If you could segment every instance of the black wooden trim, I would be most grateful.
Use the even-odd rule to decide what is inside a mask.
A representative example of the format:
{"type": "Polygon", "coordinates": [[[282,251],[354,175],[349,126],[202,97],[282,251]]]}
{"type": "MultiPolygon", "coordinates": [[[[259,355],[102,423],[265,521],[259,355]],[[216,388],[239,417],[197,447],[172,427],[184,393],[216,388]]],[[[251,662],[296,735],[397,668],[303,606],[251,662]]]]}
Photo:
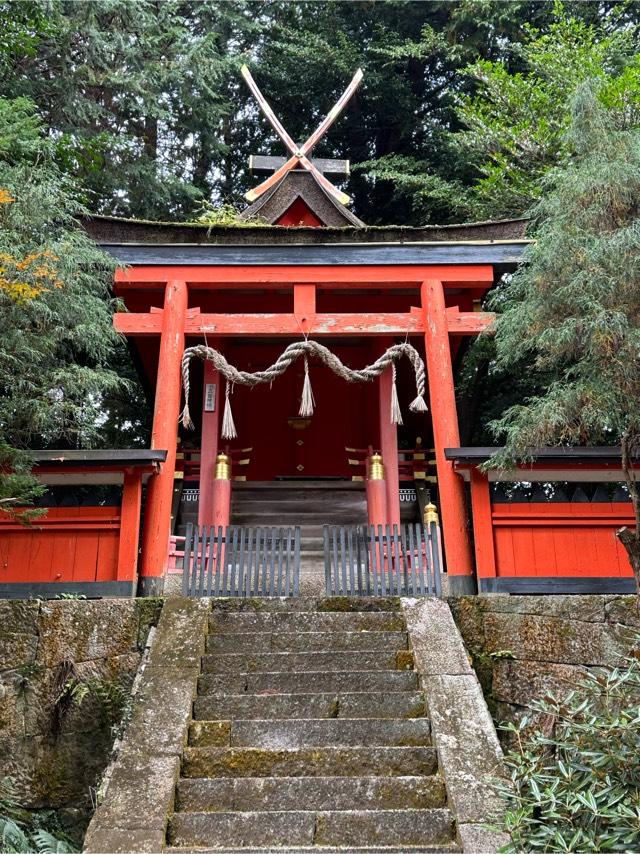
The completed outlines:
{"type": "Polygon", "coordinates": [[[557,577],[508,577],[484,579],[479,579],[479,593],[500,593],[536,595],[541,594],[577,595],[610,593],[613,594],[635,593],[635,582],[633,578],[610,577],[557,577]]]}
{"type": "MultiPolygon", "coordinates": [[[[531,452],[532,462],[557,462],[580,463],[619,462],[621,458],[621,450],[619,446],[589,446],[585,447],[544,447],[531,452]]],[[[500,450],[500,447],[463,447],[459,448],[445,448],[445,459],[463,463],[479,464],[487,460],[500,450]]]]}
{"type": "Polygon", "coordinates": [[[93,466],[102,466],[141,467],[148,466],[154,463],[160,463],[166,461],[167,450],[133,449],[121,450],[34,450],[29,453],[35,464],[60,467],[93,466]]]}
{"type": "Polygon", "coordinates": [[[0,584],[0,599],[22,599],[45,598],[53,599],[64,593],[81,594],[90,599],[99,598],[132,597],[134,592],[132,581],[112,581],[110,582],[48,582],[4,583],[0,584]]]}
{"type": "Polygon", "coordinates": [[[215,245],[183,244],[179,245],[105,244],[101,247],[123,265],[258,265],[348,265],[422,265],[491,264],[503,268],[513,268],[520,262],[527,243],[522,241],[495,243],[434,243],[394,245],[390,244],[280,245],[215,245]]]}

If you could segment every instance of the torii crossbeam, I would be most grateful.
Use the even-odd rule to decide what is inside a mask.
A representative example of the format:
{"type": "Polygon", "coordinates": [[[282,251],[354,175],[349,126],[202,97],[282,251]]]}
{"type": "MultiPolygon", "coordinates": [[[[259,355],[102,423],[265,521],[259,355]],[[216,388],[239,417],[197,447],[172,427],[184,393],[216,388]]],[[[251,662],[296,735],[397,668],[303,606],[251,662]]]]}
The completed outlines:
{"type": "Polygon", "coordinates": [[[240,71],[263,112],[292,155],[285,163],[257,187],[249,191],[245,196],[248,201],[253,202],[275,185],[293,168],[300,166],[312,174],[325,191],[334,199],[344,206],[350,203],[350,197],[342,192],[329,181],[307,156],[337,118],[355,92],[363,77],[362,70],[358,69],[349,85],[340,98],[318,127],[309,137],[303,145],[299,146],[295,143],[276,116],[271,107],[260,91],[247,66],[245,64],[240,71]]]}

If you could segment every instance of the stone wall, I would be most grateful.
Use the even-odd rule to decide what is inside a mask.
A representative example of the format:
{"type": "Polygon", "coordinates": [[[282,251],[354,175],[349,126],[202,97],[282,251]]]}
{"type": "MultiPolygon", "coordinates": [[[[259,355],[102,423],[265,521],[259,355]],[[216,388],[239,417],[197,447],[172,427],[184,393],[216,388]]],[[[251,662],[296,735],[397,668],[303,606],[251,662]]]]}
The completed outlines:
{"type": "Polygon", "coordinates": [[[531,701],[551,692],[560,696],[570,691],[587,668],[615,666],[637,646],[640,633],[640,617],[634,596],[586,595],[582,596],[485,596],[450,598],[449,603],[484,692],[487,702],[496,722],[515,721],[525,714],[531,701]]]}
{"type": "Polygon", "coordinates": [[[92,812],[92,794],[109,759],[117,721],[139,665],[149,628],[158,620],[163,601],[150,599],[29,601],[0,600],[0,780],[8,776],[14,779],[17,798],[25,808],[33,810],[54,810],[63,828],[79,842],[92,812]]]}

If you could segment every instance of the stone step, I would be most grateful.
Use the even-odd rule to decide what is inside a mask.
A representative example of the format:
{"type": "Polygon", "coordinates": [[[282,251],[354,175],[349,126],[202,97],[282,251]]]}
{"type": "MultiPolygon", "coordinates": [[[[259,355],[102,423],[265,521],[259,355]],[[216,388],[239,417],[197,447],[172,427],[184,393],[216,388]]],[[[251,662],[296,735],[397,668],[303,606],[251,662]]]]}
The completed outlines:
{"type": "Polygon", "coordinates": [[[240,597],[215,598],[211,600],[211,610],[214,615],[220,612],[229,613],[247,613],[251,614],[277,612],[331,613],[336,612],[342,613],[357,612],[401,612],[401,601],[396,597],[361,597],[319,596],[302,598],[290,597],[252,597],[248,598],[240,597]]]}
{"type": "Polygon", "coordinates": [[[170,845],[162,849],[163,854],[319,854],[376,854],[422,854],[460,854],[461,850],[454,842],[435,845],[405,846],[373,846],[369,847],[351,846],[346,849],[342,846],[301,846],[297,845],[293,848],[286,845],[266,848],[262,846],[258,847],[249,846],[240,848],[225,846],[218,848],[204,847],[200,846],[176,847],[170,845]]]}
{"type": "Polygon", "coordinates": [[[197,697],[194,703],[194,720],[258,719],[287,720],[314,718],[356,718],[377,719],[400,718],[419,718],[426,715],[426,701],[423,693],[414,691],[389,693],[323,693],[206,695],[197,697]]]}
{"type": "Polygon", "coordinates": [[[363,778],[329,777],[181,779],[177,787],[176,811],[204,812],[312,810],[419,809],[445,806],[446,795],[444,784],[438,776],[414,777],[367,777],[363,778]]]}
{"type": "Polygon", "coordinates": [[[412,691],[419,688],[417,674],[413,671],[393,671],[375,670],[357,672],[345,671],[289,673],[283,672],[267,673],[213,674],[202,674],[198,680],[198,694],[242,694],[277,693],[281,694],[341,692],[412,691]]]}
{"type": "Polygon", "coordinates": [[[331,613],[301,612],[224,613],[215,611],[209,617],[209,632],[261,632],[268,631],[291,632],[332,631],[382,631],[386,632],[405,631],[406,627],[403,615],[397,612],[335,612],[331,613]]]}
{"type": "Polygon", "coordinates": [[[214,747],[208,748],[186,747],[183,756],[182,777],[273,777],[342,776],[427,776],[437,773],[437,755],[434,747],[319,747],[295,749],[275,749],[242,747],[236,748],[214,747]]]}
{"type": "Polygon", "coordinates": [[[263,632],[248,632],[227,634],[217,633],[208,636],[206,640],[206,649],[208,653],[280,652],[369,650],[408,650],[408,637],[406,632],[305,632],[302,637],[298,632],[263,632]]]}
{"type": "Polygon", "coordinates": [[[368,651],[361,651],[299,652],[253,652],[205,654],[202,659],[202,673],[211,673],[292,672],[321,671],[374,670],[413,669],[413,655],[409,650],[388,651],[382,650],[368,651]]]}
{"type": "Polygon", "coordinates": [[[312,845],[316,847],[361,845],[363,840],[372,845],[418,846],[451,842],[454,830],[453,818],[449,810],[441,809],[409,810],[293,811],[251,812],[222,812],[218,813],[196,812],[175,813],[169,822],[168,839],[171,844],[214,847],[287,846],[312,845]]]}
{"type": "Polygon", "coordinates": [[[254,747],[272,749],[295,749],[318,746],[428,746],[430,742],[430,722],[424,717],[411,719],[302,719],[286,721],[266,720],[193,721],[189,729],[189,745],[196,747],[254,747]]]}

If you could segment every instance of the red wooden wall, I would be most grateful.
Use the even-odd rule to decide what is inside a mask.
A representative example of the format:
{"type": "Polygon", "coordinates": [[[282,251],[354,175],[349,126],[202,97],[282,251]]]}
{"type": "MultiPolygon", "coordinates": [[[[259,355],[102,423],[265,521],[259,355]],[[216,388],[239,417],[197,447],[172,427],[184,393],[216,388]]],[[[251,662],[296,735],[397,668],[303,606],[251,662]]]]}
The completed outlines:
{"type": "Polygon", "coordinates": [[[116,506],[82,507],[50,507],[46,515],[34,521],[33,527],[27,527],[0,516],[0,583],[28,582],[32,583],[114,581],[118,578],[118,563],[121,509],[116,506]]]}
{"type": "Polygon", "coordinates": [[[630,503],[515,503],[511,504],[493,504],[492,518],[496,573],[497,577],[532,576],[631,576],[632,572],[624,549],[615,535],[616,530],[624,525],[634,525],[634,518],[630,503]]]}

